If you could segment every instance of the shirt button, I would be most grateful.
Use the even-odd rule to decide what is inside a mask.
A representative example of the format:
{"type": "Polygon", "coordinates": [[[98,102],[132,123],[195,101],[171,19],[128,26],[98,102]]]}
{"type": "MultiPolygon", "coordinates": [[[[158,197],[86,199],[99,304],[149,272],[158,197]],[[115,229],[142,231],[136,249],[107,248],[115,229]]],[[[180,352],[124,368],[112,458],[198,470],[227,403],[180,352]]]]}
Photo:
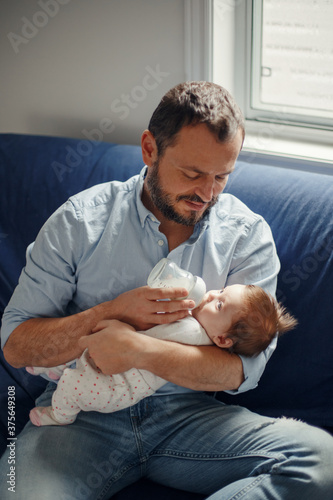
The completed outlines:
{"type": "Polygon", "coordinates": [[[158,244],[159,246],[163,246],[164,244],[164,242],[161,238],[159,241],[158,239],[158,244]]]}

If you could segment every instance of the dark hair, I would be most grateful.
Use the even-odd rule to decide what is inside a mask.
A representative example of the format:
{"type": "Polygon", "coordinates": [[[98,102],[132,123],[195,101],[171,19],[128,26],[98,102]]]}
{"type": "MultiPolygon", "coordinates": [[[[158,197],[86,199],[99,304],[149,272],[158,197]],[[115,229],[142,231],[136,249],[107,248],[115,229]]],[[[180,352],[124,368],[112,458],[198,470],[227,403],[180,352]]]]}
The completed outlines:
{"type": "Polygon", "coordinates": [[[264,291],[261,287],[253,285],[246,285],[246,293],[243,310],[241,315],[228,331],[227,336],[232,339],[234,343],[229,351],[247,356],[255,356],[268,347],[275,335],[279,336],[292,329],[297,325],[297,321],[292,315],[288,313],[284,307],[271,296],[264,291]]]}
{"type": "Polygon", "coordinates": [[[209,129],[216,137],[219,142],[226,142],[232,139],[240,128],[244,137],[245,133],[244,120],[242,113],[236,102],[228,91],[222,87],[214,83],[203,81],[191,81],[179,84],[168,91],[161,100],[154,112],[150,120],[148,128],[154,137],[157,145],[158,155],[162,156],[167,147],[175,144],[179,132],[184,126],[191,125],[206,124],[209,129]]]}

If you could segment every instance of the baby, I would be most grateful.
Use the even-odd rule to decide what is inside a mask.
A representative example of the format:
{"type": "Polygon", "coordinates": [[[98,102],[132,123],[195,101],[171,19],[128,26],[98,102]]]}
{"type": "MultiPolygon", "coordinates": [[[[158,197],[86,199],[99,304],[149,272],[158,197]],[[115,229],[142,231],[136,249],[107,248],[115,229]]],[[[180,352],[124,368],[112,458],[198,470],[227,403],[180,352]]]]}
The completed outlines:
{"type": "MultiPolygon", "coordinates": [[[[165,340],[194,345],[210,345],[214,344],[231,352],[246,356],[255,356],[265,349],[270,343],[275,335],[279,335],[294,328],[298,322],[281,305],[258,286],[236,284],[219,291],[211,291],[205,294],[199,306],[192,310],[188,317],[170,324],[156,326],[146,331],[141,331],[137,333],[165,340]]],[[[120,410],[135,404],[142,399],[152,394],[168,381],[144,370],[131,369],[122,374],[104,375],[96,366],[86,350],[76,362],[76,369],[67,368],[71,363],[53,368],[26,368],[31,373],[36,374],[45,373],[55,380],[61,375],[58,386],[53,395],[51,407],[34,407],[30,413],[30,420],[35,426],[50,425],[64,425],[73,423],[81,410],[108,413],[120,410]]],[[[133,327],[126,325],[129,331],[135,331],[133,327]]]]}

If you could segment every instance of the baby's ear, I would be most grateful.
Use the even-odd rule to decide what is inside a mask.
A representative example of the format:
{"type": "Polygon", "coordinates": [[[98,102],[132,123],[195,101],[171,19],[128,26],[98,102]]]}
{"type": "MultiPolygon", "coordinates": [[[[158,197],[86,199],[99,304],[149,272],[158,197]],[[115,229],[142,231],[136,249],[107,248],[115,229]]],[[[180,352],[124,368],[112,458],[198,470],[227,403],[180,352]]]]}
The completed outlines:
{"type": "Polygon", "coordinates": [[[226,336],[220,335],[221,336],[216,336],[212,338],[213,342],[218,346],[222,348],[227,348],[227,349],[232,347],[234,342],[233,341],[232,339],[226,336]]]}

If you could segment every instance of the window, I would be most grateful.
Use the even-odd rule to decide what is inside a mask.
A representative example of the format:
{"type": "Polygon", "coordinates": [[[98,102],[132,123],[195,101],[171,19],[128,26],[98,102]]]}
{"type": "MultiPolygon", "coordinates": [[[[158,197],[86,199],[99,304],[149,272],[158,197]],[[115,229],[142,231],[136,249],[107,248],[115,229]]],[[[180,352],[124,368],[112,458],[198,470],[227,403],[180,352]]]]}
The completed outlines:
{"type": "Polygon", "coordinates": [[[235,96],[245,115],[247,132],[244,148],[247,152],[261,153],[283,157],[314,160],[322,165],[325,172],[333,163],[333,0],[185,0],[185,50],[188,79],[200,79],[211,80],[224,86],[235,96]]]}
{"type": "Polygon", "coordinates": [[[273,120],[329,129],[333,124],[333,0],[255,0],[247,16],[248,32],[252,34],[251,46],[251,81],[250,92],[247,98],[247,117],[252,118],[268,118],[273,120]]]}

